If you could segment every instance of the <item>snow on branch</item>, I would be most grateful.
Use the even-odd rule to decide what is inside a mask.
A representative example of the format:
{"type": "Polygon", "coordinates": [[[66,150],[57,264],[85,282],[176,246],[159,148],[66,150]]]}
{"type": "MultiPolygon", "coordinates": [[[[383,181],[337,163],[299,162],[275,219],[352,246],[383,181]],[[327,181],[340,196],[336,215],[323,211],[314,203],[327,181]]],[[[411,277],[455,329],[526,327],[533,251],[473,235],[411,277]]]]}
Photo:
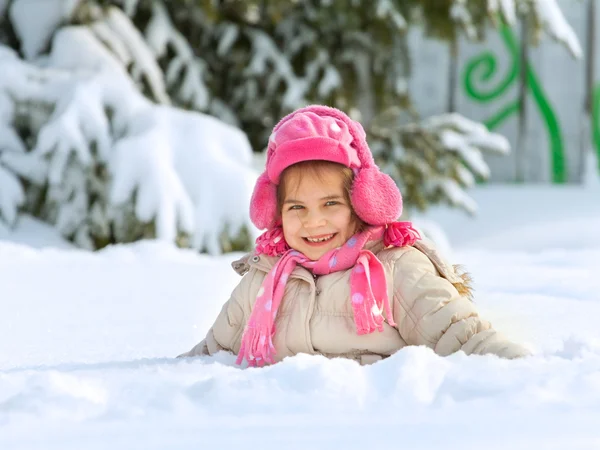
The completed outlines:
{"type": "Polygon", "coordinates": [[[431,117],[423,122],[423,127],[432,133],[439,136],[440,143],[446,149],[457,153],[463,161],[474,174],[486,179],[490,176],[490,170],[483,158],[482,150],[498,154],[508,154],[510,150],[510,145],[507,139],[499,134],[489,132],[483,124],[472,121],[456,113],[451,113],[431,117]]]}
{"type": "Polygon", "coordinates": [[[472,18],[470,13],[468,10],[465,0],[454,0],[451,6],[450,11],[450,15],[453,20],[461,25],[466,33],[468,38],[473,39],[475,38],[477,34],[476,27],[474,26],[472,18]]]}
{"type": "Polygon", "coordinates": [[[161,103],[170,104],[170,99],[166,91],[165,82],[162,71],[156,61],[153,53],[146,43],[143,36],[123,11],[115,7],[109,7],[102,20],[94,22],[91,27],[99,38],[120,57],[123,63],[131,65],[131,76],[137,82],[145,80],[154,98],[161,103]]]}
{"type": "Polygon", "coordinates": [[[477,212],[477,204],[473,198],[454,180],[450,178],[433,178],[427,182],[429,190],[434,192],[438,190],[442,192],[444,196],[450,205],[464,209],[467,213],[472,215],[477,212]]]}
{"type": "MultiPolygon", "coordinates": [[[[566,46],[570,53],[577,58],[581,58],[583,54],[580,43],[574,30],[568,23],[562,12],[556,0],[487,0],[487,9],[489,14],[493,17],[500,16],[511,26],[516,23],[518,11],[526,12],[531,11],[535,20],[549,36],[566,46]]],[[[455,0],[455,4],[460,3],[464,3],[464,0],[455,0]]]]}
{"type": "Polygon", "coordinates": [[[533,8],[537,18],[549,35],[566,46],[575,58],[582,58],[582,50],[578,39],[574,31],[565,18],[560,8],[555,0],[531,0],[533,8]]]}
{"type": "Polygon", "coordinates": [[[47,46],[52,35],[62,22],[71,17],[72,13],[79,4],[80,0],[13,0],[9,6],[9,14],[12,25],[19,40],[21,45],[21,49],[26,59],[31,60],[38,56],[47,46]]]}
{"type": "MultiPolygon", "coordinates": [[[[24,203],[24,191],[17,176],[7,167],[5,162],[7,155],[17,153],[23,153],[26,151],[23,142],[11,126],[15,108],[14,104],[0,81],[0,222],[3,221],[10,225],[14,224],[19,207],[24,203]]],[[[9,52],[4,53],[0,52],[0,65],[11,56],[9,52]]]]}
{"type": "Polygon", "coordinates": [[[471,214],[476,213],[477,205],[465,190],[474,185],[477,179],[487,179],[491,172],[482,153],[505,154],[510,151],[510,145],[506,138],[501,135],[489,132],[483,124],[472,121],[456,113],[437,115],[420,122],[401,125],[402,110],[395,108],[391,108],[375,119],[369,130],[371,136],[370,143],[376,158],[385,172],[392,176],[401,188],[407,204],[412,205],[418,209],[425,210],[429,205],[441,202],[445,202],[462,209],[471,214]]]}
{"type": "Polygon", "coordinates": [[[516,6],[513,0],[487,0],[487,6],[488,12],[492,17],[499,16],[503,17],[506,22],[511,26],[515,24],[517,19],[516,6]]]}
{"type": "Polygon", "coordinates": [[[9,225],[13,225],[16,220],[19,207],[23,204],[25,197],[23,188],[17,176],[1,164],[0,165],[0,221],[4,221],[9,225]]]}
{"type": "Polygon", "coordinates": [[[203,81],[206,76],[206,65],[201,59],[196,57],[192,48],[186,39],[173,25],[164,4],[155,0],[152,5],[152,17],[145,31],[146,41],[156,57],[160,58],[166,55],[169,45],[175,55],[169,62],[166,72],[166,82],[169,87],[179,86],[177,91],[179,99],[197,110],[206,110],[209,102],[209,91],[203,81]]]}
{"type": "Polygon", "coordinates": [[[123,1],[124,5],[124,10],[127,15],[131,17],[135,12],[136,11],[139,0],[125,0],[123,1]]]}
{"type": "Polygon", "coordinates": [[[284,108],[293,109],[304,102],[304,97],[310,84],[296,75],[290,63],[290,61],[283,52],[278,49],[273,39],[269,35],[262,31],[257,29],[250,29],[246,31],[251,40],[253,49],[252,57],[248,65],[244,70],[244,75],[249,76],[265,76],[268,72],[272,71],[267,88],[269,95],[273,95],[282,80],[285,82],[286,88],[285,92],[281,101],[284,108]]]}
{"type": "Polygon", "coordinates": [[[407,27],[407,23],[405,19],[401,13],[397,10],[395,6],[391,0],[378,0],[376,8],[376,13],[377,17],[382,18],[390,18],[392,22],[398,31],[401,32],[405,31],[407,27]]]}
{"type": "Polygon", "coordinates": [[[80,80],[74,84],[70,84],[57,99],[53,114],[39,132],[36,146],[32,151],[42,157],[51,156],[48,177],[49,184],[59,184],[64,177],[64,173],[71,158],[75,157],[84,168],[88,168],[93,164],[92,143],[96,143],[95,148],[100,159],[106,159],[109,149],[109,125],[102,100],[102,88],[93,78],[80,80]]]}
{"type": "Polygon", "coordinates": [[[0,61],[5,71],[0,77],[0,210],[2,221],[13,223],[19,207],[30,210],[41,203],[40,217],[56,225],[61,233],[83,247],[94,248],[115,241],[126,241],[152,236],[172,242],[187,235],[187,245],[217,253],[221,251],[223,232],[232,238],[245,227],[253,237],[257,233],[247,215],[251,190],[257,174],[250,168],[252,150],[244,133],[210,116],[154,104],[146,99],[104,46],[100,44],[88,27],[65,27],[55,37],[44,68],[26,63],[4,47],[0,47],[0,61]],[[15,128],[17,117],[36,139],[29,151],[15,128]],[[26,179],[38,188],[31,201],[25,198],[20,178],[26,179]]]}

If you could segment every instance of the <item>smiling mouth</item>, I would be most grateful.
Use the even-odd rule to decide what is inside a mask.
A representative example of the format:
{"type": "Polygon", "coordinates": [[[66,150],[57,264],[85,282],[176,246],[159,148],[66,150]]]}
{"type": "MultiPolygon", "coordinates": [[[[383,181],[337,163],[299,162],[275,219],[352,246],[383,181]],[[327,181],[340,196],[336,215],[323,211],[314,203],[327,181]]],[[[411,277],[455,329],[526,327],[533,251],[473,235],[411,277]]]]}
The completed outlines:
{"type": "Polygon", "coordinates": [[[317,236],[319,237],[303,237],[303,240],[308,243],[313,244],[321,244],[329,241],[334,238],[337,234],[338,233],[332,233],[332,234],[317,236]]]}

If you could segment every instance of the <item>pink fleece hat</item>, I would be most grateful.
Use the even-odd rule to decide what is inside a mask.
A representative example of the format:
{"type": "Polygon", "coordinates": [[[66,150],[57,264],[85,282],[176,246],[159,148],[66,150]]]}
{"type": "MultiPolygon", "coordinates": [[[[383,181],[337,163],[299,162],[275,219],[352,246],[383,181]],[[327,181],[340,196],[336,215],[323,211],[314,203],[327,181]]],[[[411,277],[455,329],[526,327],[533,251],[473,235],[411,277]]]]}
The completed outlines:
{"type": "Polygon", "coordinates": [[[281,173],[288,167],[299,162],[313,160],[323,160],[339,163],[353,169],[355,174],[351,194],[352,206],[359,218],[369,225],[385,225],[398,219],[402,211],[402,198],[400,192],[391,177],[381,172],[375,163],[367,143],[365,131],[359,123],[352,120],[340,110],[326,106],[312,105],[298,110],[286,116],[275,126],[268,143],[266,169],[257,180],[251,200],[250,211],[251,220],[259,229],[272,228],[278,220],[276,192],[281,173]]]}

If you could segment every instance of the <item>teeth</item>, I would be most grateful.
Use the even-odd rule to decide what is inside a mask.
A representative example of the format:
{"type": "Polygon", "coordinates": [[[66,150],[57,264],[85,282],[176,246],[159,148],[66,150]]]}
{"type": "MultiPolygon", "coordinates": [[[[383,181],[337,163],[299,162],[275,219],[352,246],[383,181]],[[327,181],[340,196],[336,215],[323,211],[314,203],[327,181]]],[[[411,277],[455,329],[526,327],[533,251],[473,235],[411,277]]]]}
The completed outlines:
{"type": "Polygon", "coordinates": [[[320,242],[323,242],[331,239],[334,235],[332,234],[327,237],[315,239],[313,238],[305,238],[310,242],[316,243],[320,242]]]}

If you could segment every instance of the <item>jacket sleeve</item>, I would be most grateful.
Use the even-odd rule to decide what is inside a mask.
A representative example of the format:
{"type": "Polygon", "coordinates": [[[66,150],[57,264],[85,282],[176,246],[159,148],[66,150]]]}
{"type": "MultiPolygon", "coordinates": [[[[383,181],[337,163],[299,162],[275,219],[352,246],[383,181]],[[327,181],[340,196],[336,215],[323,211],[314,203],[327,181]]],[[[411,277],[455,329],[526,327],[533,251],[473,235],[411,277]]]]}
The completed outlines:
{"type": "Polygon", "coordinates": [[[460,295],[456,288],[445,278],[439,275],[434,266],[427,256],[415,248],[410,248],[394,264],[394,302],[393,309],[394,319],[402,338],[410,345],[425,345],[433,349],[437,354],[445,356],[461,350],[468,354],[494,354],[500,357],[511,359],[530,355],[525,348],[508,340],[493,328],[490,323],[480,317],[472,301],[464,295],[460,295]]]}
{"type": "Polygon", "coordinates": [[[251,294],[252,284],[253,278],[257,276],[256,270],[251,270],[242,279],[232,293],[230,298],[223,306],[214,323],[207,333],[206,337],[189,351],[178,356],[185,357],[207,355],[212,355],[220,351],[229,351],[236,354],[239,350],[239,346],[244,328],[252,306],[249,301],[251,294]]]}

